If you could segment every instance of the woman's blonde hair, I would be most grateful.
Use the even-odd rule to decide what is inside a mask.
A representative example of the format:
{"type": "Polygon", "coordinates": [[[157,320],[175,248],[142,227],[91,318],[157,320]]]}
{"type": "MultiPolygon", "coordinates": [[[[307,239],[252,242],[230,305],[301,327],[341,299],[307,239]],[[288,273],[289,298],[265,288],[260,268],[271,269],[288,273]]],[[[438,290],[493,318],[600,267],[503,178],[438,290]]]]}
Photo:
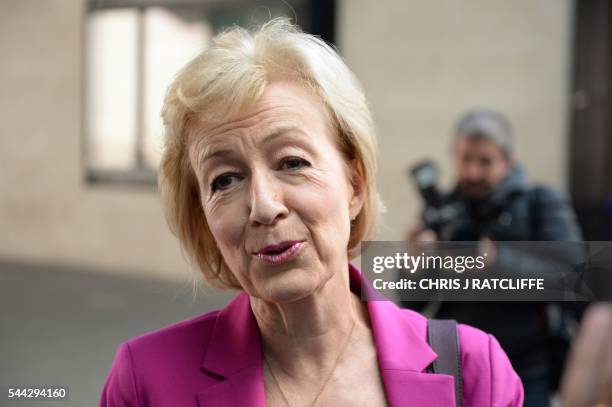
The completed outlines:
{"type": "Polygon", "coordinates": [[[187,256],[201,271],[210,284],[220,287],[242,288],[225,263],[208,226],[201,204],[196,176],[190,164],[188,152],[189,134],[196,122],[220,123],[235,119],[258,100],[267,84],[277,78],[290,80],[312,90],[325,103],[337,135],[339,148],[348,162],[354,159],[363,181],[364,205],[352,224],[347,252],[350,260],[359,254],[360,242],[374,238],[379,210],[378,196],[375,185],[376,163],[376,138],[371,115],[360,84],[335,51],[321,39],[303,32],[285,19],[275,19],[253,30],[234,27],[216,36],[206,50],[182,68],[169,88],[162,109],[165,131],[165,145],[160,167],[158,184],[170,229],[178,237],[187,256]]]}

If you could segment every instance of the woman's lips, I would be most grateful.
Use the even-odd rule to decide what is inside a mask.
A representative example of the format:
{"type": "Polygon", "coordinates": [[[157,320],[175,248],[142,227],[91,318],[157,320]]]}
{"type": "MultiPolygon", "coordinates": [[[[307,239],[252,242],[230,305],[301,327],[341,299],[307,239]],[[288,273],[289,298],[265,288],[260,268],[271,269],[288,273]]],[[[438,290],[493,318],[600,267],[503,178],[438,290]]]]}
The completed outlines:
{"type": "Polygon", "coordinates": [[[274,245],[266,246],[255,254],[260,260],[267,264],[274,265],[278,265],[286,262],[294,258],[298,254],[304,243],[303,241],[287,241],[274,245]]]}

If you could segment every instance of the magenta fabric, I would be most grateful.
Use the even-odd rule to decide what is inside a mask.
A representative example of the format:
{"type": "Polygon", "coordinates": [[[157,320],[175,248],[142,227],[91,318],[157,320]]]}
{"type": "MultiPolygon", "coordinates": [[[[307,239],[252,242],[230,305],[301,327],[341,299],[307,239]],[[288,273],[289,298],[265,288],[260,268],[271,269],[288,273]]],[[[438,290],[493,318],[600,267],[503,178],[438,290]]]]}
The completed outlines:
{"type": "MultiPolygon", "coordinates": [[[[124,342],[119,347],[102,392],[99,407],[155,407],[210,406],[233,407],[264,407],[265,403],[260,334],[246,293],[242,292],[223,310],[207,313],[124,342]]],[[[437,356],[426,342],[427,320],[418,313],[398,307],[390,301],[368,301],[368,309],[378,356],[378,363],[388,402],[390,407],[409,406],[414,407],[455,406],[454,377],[446,375],[425,373],[425,369],[437,356]]],[[[524,388],[504,352],[494,337],[472,327],[459,325],[463,381],[464,406],[522,406],[524,388]]],[[[349,264],[351,287],[358,287],[362,281],[361,271],[349,264]]]]}

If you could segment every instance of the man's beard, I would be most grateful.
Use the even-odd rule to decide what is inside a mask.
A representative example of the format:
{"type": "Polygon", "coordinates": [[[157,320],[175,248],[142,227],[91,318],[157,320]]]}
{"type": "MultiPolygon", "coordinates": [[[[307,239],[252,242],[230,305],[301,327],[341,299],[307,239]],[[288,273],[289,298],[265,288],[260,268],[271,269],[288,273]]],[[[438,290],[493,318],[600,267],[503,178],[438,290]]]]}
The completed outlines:
{"type": "Polygon", "coordinates": [[[462,195],[469,199],[476,200],[480,200],[484,199],[491,193],[493,188],[486,182],[468,182],[464,181],[459,183],[459,189],[462,195]]]}

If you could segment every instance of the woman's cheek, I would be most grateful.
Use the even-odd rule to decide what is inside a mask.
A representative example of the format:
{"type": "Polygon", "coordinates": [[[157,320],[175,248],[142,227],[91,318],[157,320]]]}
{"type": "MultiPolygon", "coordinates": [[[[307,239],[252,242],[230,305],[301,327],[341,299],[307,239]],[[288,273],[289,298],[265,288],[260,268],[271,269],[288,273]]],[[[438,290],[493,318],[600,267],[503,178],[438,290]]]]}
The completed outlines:
{"type": "Polygon", "coordinates": [[[342,178],[342,169],[339,168],[335,170],[318,170],[312,173],[309,179],[309,188],[312,192],[312,204],[319,206],[328,214],[333,207],[334,212],[343,211],[343,206],[348,207],[348,195],[347,193],[348,181],[342,178]]]}
{"type": "Polygon", "coordinates": [[[346,192],[346,185],[342,185],[340,177],[326,177],[319,176],[315,177],[308,177],[308,181],[296,188],[292,194],[293,200],[290,205],[300,213],[300,217],[307,225],[307,227],[315,229],[320,238],[335,240],[342,239],[338,234],[346,235],[350,234],[350,224],[348,218],[348,195],[346,192]]]}
{"type": "Polygon", "coordinates": [[[240,212],[235,209],[229,202],[222,202],[222,199],[209,203],[204,212],[211,232],[216,241],[219,246],[236,246],[240,238],[240,232],[243,228],[240,212]]]}

